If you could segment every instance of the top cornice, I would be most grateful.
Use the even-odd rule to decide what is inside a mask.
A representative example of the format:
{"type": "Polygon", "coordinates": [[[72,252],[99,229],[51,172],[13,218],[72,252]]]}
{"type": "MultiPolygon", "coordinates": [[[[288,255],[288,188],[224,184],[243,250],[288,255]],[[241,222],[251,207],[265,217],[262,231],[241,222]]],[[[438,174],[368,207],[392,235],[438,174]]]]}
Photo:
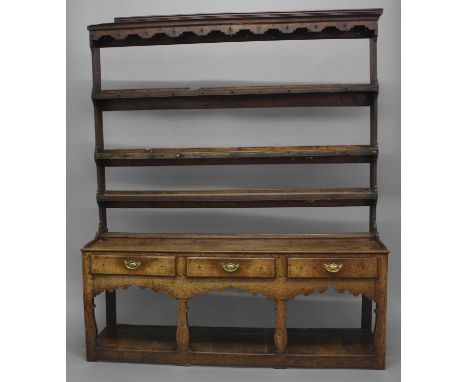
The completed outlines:
{"type": "Polygon", "coordinates": [[[114,46],[173,44],[208,42],[272,40],[326,38],[368,38],[377,35],[377,23],[383,11],[382,9],[360,9],[358,10],[349,10],[286,12],[232,13],[155,16],[118,17],[112,23],[98,24],[89,26],[91,44],[99,47],[114,46]]]}

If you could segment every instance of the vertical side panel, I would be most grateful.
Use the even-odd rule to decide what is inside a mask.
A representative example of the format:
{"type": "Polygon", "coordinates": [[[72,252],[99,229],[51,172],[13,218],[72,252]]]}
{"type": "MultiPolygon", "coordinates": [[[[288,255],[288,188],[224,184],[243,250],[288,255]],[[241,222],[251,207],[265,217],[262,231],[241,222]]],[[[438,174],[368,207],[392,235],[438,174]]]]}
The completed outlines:
{"type": "MultiPolygon", "coordinates": [[[[95,152],[101,152],[104,148],[103,119],[102,110],[95,106],[94,111],[95,137],[95,152]]],[[[100,50],[99,48],[91,48],[92,60],[93,91],[94,92],[101,90],[101,73],[100,50]]],[[[97,183],[98,187],[97,192],[100,193],[105,192],[106,188],[105,181],[105,167],[97,164],[97,183]]],[[[107,213],[105,207],[99,206],[99,233],[106,232],[107,230],[107,213]]]]}
{"type": "MultiPolygon", "coordinates": [[[[378,98],[375,94],[370,110],[370,145],[378,149],[378,98]]],[[[370,83],[375,84],[378,82],[377,73],[377,37],[369,39],[370,73],[370,83]]],[[[371,203],[369,214],[369,232],[377,233],[376,219],[377,199],[371,203]]],[[[374,158],[370,164],[370,189],[377,191],[377,158],[374,158]]]]}
{"type": "Polygon", "coordinates": [[[82,253],[82,266],[83,288],[84,314],[84,319],[86,343],[86,352],[88,361],[96,361],[96,353],[95,349],[97,333],[97,327],[95,317],[95,311],[93,291],[93,280],[90,268],[90,253],[82,253]]]}
{"type": "Polygon", "coordinates": [[[100,53],[100,49],[98,48],[91,48],[92,60],[92,66],[93,88],[93,92],[96,91],[100,91],[101,89],[101,70],[100,53]]]}
{"type": "Polygon", "coordinates": [[[378,268],[379,272],[376,289],[376,320],[374,332],[374,342],[376,357],[376,363],[375,367],[378,369],[385,369],[386,339],[386,329],[387,297],[387,283],[388,261],[388,257],[385,255],[381,255],[378,260],[379,264],[378,268]]]}

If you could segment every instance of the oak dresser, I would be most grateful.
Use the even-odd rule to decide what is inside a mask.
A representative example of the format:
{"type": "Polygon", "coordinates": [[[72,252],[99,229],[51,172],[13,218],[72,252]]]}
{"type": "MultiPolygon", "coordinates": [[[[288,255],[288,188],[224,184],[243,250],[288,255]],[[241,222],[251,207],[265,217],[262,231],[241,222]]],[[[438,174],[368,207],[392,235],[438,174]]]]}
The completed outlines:
{"type": "Polygon", "coordinates": [[[82,248],[84,304],[87,360],[212,365],[237,365],[283,367],[384,368],[386,344],[387,249],[379,239],[376,223],[377,191],[377,102],[379,86],[377,79],[377,33],[381,9],[331,11],[160,16],[116,18],[113,23],[88,26],[92,58],[94,112],[99,218],[99,228],[95,238],[82,248]],[[369,39],[370,81],[363,84],[316,84],[226,87],[193,89],[187,88],[101,89],[101,48],[156,45],[289,40],[307,39],[369,39]],[[370,138],[369,145],[194,148],[104,149],[103,112],[133,110],[182,109],[299,107],[364,106],[370,109],[370,138]],[[369,231],[361,233],[321,234],[177,234],[108,232],[107,208],[220,208],[303,207],[343,207],[348,206],[369,206],[369,231]],[[278,164],[323,164],[327,163],[361,163],[370,165],[369,186],[364,188],[157,191],[129,191],[107,190],[105,178],[105,167],[278,164]],[[224,290],[228,287],[273,299],[276,305],[276,324],[274,328],[215,327],[196,327],[188,324],[188,301],[198,294],[224,290]],[[361,326],[354,329],[288,328],[286,303],[299,295],[325,291],[329,288],[362,296],[361,326]],[[118,324],[116,314],[116,290],[135,286],[165,293],[177,301],[177,326],[150,326],[118,324]],[[94,298],[101,293],[106,294],[106,327],[98,332],[95,317],[94,298]]]}

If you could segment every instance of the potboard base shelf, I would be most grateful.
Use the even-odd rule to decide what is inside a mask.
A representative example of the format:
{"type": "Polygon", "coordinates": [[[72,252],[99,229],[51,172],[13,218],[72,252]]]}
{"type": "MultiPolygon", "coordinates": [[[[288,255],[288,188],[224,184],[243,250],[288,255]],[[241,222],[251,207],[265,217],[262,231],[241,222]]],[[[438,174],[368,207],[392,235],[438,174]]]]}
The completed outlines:
{"type": "Polygon", "coordinates": [[[96,342],[95,360],[146,363],[166,363],[184,365],[228,365],[233,366],[244,365],[282,368],[293,367],[309,367],[376,368],[374,358],[373,336],[368,332],[358,329],[288,329],[288,346],[283,354],[275,354],[274,328],[206,327],[190,327],[189,351],[177,351],[176,326],[151,326],[119,324],[113,327],[107,327],[99,335],[96,342]]]}

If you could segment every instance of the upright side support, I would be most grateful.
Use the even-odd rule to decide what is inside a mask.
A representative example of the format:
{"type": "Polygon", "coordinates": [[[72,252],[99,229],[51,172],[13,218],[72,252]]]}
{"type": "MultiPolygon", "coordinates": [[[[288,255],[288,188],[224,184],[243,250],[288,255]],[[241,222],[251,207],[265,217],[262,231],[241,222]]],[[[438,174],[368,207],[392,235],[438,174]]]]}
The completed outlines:
{"type": "MultiPolygon", "coordinates": [[[[378,98],[376,94],[370,107],[370,145],[378,150],[378,98]]],[[[370,79],[371,84],[378,84],[377,69],[377,30],[376,32],[376,36],[370,39],[369,40],[369,57],[370,79]]],[[[362,299],[361,322],[361,329],[367,331],[371,331],[372,321],[372,301],[367,298],[363,294],[362,299]]],[[[373,200],[370,206],[369,213],[369,232],[373,233],[377,235],[376,213],[377,209],[377,200],[373,200]]],[[[370,163],[369,187],[374,191],[377,192],[377,159],[375,156],[370,163]]]]}
{"type": "Polygon", "coordinates": [[[97,335],[97,328],[94,309],[93,282],[90,269],[90,255],[83,252],[82,259],[83,294],[84,308],[84,322],[85,326],[86,348],[87,361],[96,361],[95,346],[97,335]]]}
{"type": "MultiPolygon", "coordinates": [[[[102,110],[95,106],[94,107],[95,140],[95,152],[101,152],[104,148],[103,117],[102,110]]],[[[100,91],[101,89],[101,72],[100,49],[91,47],[92,59],[93,92],[100,91]]],[[[111,327],[116,325],[116,297],[115,292],[106,292],[106,324],[111,327]]],[[[105,172],[105,167],[101,165],[97,164],[97,193],[100,194],[106,191],[105,172]]],[[[100,234],[107,231],[107,213],[105,207],[99,206],[99,223],[98,234],[100,234]]]]}
{"type": "Polygon", "coordinates": [[[378,261],[378,277],[376,291],[376,320],[374,334],[374,343],[376,359],[375,369],[385,369],[385,360],[386,338],[386,322],[387,300],[387,281],[388,259],[387,255],[380,255],[378,261]]]}
{"type": "Polygon", "coordinates": [[[178,311],[178,323],[176,333],[176,338],[178,349],[179,351],[184,352],[188,351],[189,337],[189,332],[187,316],[188,309],[187,304],[187,298],[181,298],[177,299],[178,311]]]}
{"type": "MultiPolygon", "coordinates": [[[[95,137],[95,151],[98,152],[104,150],[103,120],[102,110],[95,106],[94,109],[95,137]]],[[[91,47],[92,59],[93,88],[93,92],[101,91],[101,72],[100,49],[91,47]]],[[[98,164],[97,167],[97,175],[98,193],[102,193],[106,191],[105,178],[105,167],[98,164]]],[[[99,206],[99,233],[107,232],[107,219],[106,208],[99,206]]]]}
{"type": "MultiPolygon", "coordinates": [[[[378,133],[377,135],[378,127],[378,97],[376,94],[370,107],[370,145],[378,150],[378,133]]],[[[370,64],[370,84],[378,84],[377,73],[377,36],[369,40],[370,64]]],[[[375,191],[377,191],[377,158],[374,158],[370,165],[370,188],[375,191]]],[[[376,234],[377,233],[376,220],[376,205],[377,201],[375,200],[370,207],[369,222],[369,231],[376,234]]]]}

